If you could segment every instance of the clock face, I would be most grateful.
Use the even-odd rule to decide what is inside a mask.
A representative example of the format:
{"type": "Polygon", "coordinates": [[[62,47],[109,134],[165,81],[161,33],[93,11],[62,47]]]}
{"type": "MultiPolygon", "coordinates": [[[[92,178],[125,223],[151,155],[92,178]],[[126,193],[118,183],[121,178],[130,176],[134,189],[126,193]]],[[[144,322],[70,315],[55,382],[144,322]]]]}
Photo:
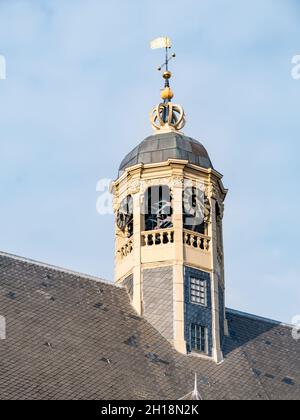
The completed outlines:
{"type": "Polygon", "coordinates": [[[128,232],[131,237],[133,230],[133,200],[131,196],[128,196],[127,198],[123,200],[117,214],[117,225],[120,230],[124,232],[125,232],[126,228],[128,228],[128,232]]]}

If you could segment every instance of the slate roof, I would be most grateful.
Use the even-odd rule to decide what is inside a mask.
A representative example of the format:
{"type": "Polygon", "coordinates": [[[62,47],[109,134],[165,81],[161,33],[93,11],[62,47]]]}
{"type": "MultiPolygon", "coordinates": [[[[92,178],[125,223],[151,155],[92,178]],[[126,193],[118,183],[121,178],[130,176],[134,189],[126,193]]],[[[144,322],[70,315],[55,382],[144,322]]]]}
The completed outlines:
{"type": "Polygon", "coordinates": [[[194,385],[195,372],[198,376],[199,391],[203,400],[218,399],[300,399],[300,341],[293,340],[290,327],[246,315],[228,311],[229,324],[231,336],[225,343],[225,361],[220,365],[197,357],[181,355],[175,352],[170,344],[145,320],[137,317],[130,304],[125,290],[92,278],[0,253],[0,314],[7,320],[7,339],[0,341],[0,399],[40,399],[45,400],[86,399],[90,400],[159,399],[177,400],[190,393],[194,385]]]}
{"type": "Polygon", "coordinates": [[[119,176],[128,168],[136,165],[140,163],[146,164],[153,163],[163,162],[169,159],[174,159],[187,160],[191,163],[207,169],[213,168],[212,164],[207,151],[201,143],[191,138],[178,133],[171,132],[169,133],[159,134],[148,137],[143,141],[132,151],[125,157],[120,166],[119,171],[119,176]]]}

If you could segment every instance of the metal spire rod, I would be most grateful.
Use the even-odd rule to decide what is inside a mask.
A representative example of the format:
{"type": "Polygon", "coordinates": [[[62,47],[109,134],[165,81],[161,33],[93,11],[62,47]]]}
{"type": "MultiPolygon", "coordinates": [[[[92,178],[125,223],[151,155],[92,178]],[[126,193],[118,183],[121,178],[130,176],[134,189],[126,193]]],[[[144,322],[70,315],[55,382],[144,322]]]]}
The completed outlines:
{"type": "Polygon", "coordinates": [[[175,53],[169,55],[169,51],[172,47],[172,43],[170,37],[161,37],[153,40],[150,44],[151,49],[165,49],[165,61],[158,69],[162,74],[164,81],[164,87],[161,91],[161,98],[163,101],[155,110],[156,117],[151,117],[152,125],[157,129],[156,121],[158,119],[161,125],[168,127],[175,127],[179,130],[184,127],[185,123],[185,117],[183,109],[178,105],[172,104],[172,100],[174,96],[174,94],[170,86],[170,81],[172,74],[169,69],[169,65],[170,61],[176,57],[175,53]],[[179,113],[179,116],[176,114],[179,113]]]}
{"type": "Polygon", "coordinates": [[[176,58],[176,54],[174,52],[170,58],[168,54],[168,49],[169,49],[167,46],[166,51],[166,59],[164,63],[162,65],[158,67],[158,71],[162,71],[163,68],[166,67],[166,71],[169,71],[169,66],[168,68],[169,63],[172,59],[176,58]]]}

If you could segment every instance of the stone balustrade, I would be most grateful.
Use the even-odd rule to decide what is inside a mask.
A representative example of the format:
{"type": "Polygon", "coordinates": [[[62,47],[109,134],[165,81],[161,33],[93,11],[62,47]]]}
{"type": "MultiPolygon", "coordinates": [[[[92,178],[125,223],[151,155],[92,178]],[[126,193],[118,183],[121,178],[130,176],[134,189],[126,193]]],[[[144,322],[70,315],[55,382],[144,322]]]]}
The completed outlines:
{"type": "Polygon", "coordinates": [[[210,250],[210,246],[211,238],[207,236],[200,234],[199,233],[187,230],[184,230],[183,236],[183,240],[184,244],[207,252],[210,250]]]}
{"type": "Polygon", "coordinates": [[[156,246],[161,246],[174,243],[174,229],[161,229],[163,230],[158,230],[143,232],[142,235],[142,245],[143,247],[156,246]]]}
{"type": "MultiPolygon", "coordinates": [[[[174,244],[174,229],[161,229],[163,230],[158,230],[142,232],[142,247],[161,246],[170,244],[174,244]]],[[[209,253],[210,249],[211,238],[207,236],[188,230],[184,230],[183,235],[183,244],[209,253]]],[[[125,258],[133,252],[133,239],[129,239],[119,250],[118,253],[122,259],[125,258]]]]}
{"type": "Polygon", "coordinates": [[[118,253],[121,258],[121,259],[125,258],[132,253],[133,249],[133,241],[134,240],[130,239],[119,249],[118,253]]]}

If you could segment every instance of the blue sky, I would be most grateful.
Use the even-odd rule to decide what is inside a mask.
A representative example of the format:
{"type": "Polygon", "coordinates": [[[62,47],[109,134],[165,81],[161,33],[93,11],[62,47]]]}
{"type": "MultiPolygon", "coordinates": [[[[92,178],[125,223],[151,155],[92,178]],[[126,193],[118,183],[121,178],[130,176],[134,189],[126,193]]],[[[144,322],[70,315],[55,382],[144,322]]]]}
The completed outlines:
{"type": "Polygon", "coordinates": [[[300,314],[299,191],[300,169],[299,120],[300,82],[291,78],[291,58],[300,52],[300,8],[297,0],[187,0],[183,1],[133,0],[0,0],[0,54],[5,56],[7,63],[7,79],[0,82],[0,251],[9,252],[113,280],[113,216],[99,216],[96,211],[96,183],[101,178],[116,178],[119,163],[128,152],[151,132],[148,116],[151,107],[159,101],[160,75],[154,70],[161,61],[161,53],[151,51],[148,45],[152,38],[167,34],[173,39],[178,58],[173,64],[175,99],[184,106],[188,120],[185,133],[201,141],[208,149],[215,167],[224,174],[224,183],[230,190],[226,203],[225,226],[227,305],[234,308],[290,322],[293,316],[300,314]]]}

